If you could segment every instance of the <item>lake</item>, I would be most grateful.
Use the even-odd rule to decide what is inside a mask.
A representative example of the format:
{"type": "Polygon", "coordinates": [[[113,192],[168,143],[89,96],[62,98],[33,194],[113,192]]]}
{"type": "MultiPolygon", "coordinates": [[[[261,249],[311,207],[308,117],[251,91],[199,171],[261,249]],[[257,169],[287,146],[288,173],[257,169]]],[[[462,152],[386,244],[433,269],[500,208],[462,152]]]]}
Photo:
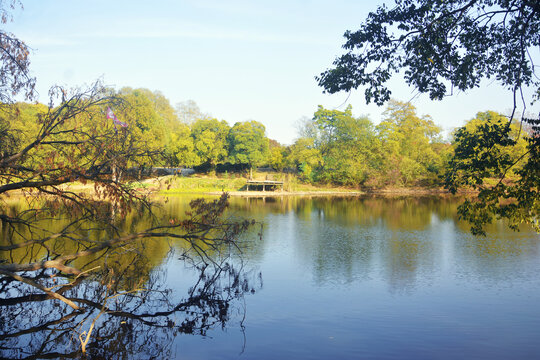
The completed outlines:
{"type": "MultiPolygon", "coordinates": [[[[117,314],[106,314],[96,322],[95,357],[210,359],[450,359],[460,358],[493,359],[540,358],[540,236],[527,229],[513,233],[500,221],[487,228],[487,237],[475,237],[469,234],[467,225],[456,218],[457,201],[454,197],[300,197],[232,198],[227,217],[255,219],[259,223],[238,240],[242,253],[229,261],[218,285],[212,282],[212,300],[197,298],[196,294],[214,273],[201,276],[202,266],[183,262],[183,247],[173,239],[146,245],[147,263],[132,266],[134,273],[144,274],[139,286],[155,289],[163,297],[122,305],[123,311],[140,314],[147,312],[151,302],[165,301],[176,309],[163,322],[117,314]]],[[[7,322],[6,310],[15,313],[6,302],[0,302],[4,318],[0,323],[0,357],[22,358],[31,356],[22,349],[33,344],[37,352],[46,347],[75,358],[76,339],[70,334],[47,344],[51,336],[69,328],[44,318],[58,310],[57,319],[68,316],[63,305],[25,305],[7,322]],[[27,328],[39,329],[30,333],[27,328]]],[[[168,197],[158,216],[181,217],[191,197],[168,197]]],[[[83,322],[83,315],[75,314],[67,320],[74,326],[83,322]]],[[[97,291],[97,285],[87,285],[84,292],[97,291]]],[[[136,228],[137,219],[123,224],[136,228]]]]}

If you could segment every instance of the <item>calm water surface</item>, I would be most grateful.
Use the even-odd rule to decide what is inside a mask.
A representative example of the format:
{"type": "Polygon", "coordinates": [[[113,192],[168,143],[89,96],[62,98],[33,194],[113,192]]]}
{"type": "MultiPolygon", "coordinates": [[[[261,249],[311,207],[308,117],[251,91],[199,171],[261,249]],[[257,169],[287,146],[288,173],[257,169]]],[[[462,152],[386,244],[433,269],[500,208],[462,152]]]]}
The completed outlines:
{"type": "MultiPolygon", "coordinates": [[[[174,340],[175,353],[179,358],[202,359],[240,358],[251,359],[374,359],[453,359],[458,358],[497,359],[540,358],[540,240],[538,235],[525,229],[518,233],[507,230],[502,222],[491,226],[485,238],[472,237],[465,224],[456,220],[456,200],[432,198],[383,199],[379,198],[286,198],[232,199],[232,214],[256,218],[264,224],[261,240],[255,240],[245,254],[245,262],[262,273],[262,287],[254,294],[245,296],[245,319],[230,323],[226,330],[217,329],[204,337],[179,336],[174,340]]],[[[171,198],[172,203],[186,200],[171,198]]]]}
{"type": "MultiPolygon", "coordinates": [[[[470,236],[467,225],[456,220],[457,200],[445,198],[404,198],[284,197],[279,198],[233,198],[228,216],[253,218],[263,224],[243,236],[246,246],[235,266],[242,266],[250,283],[243,296],[232,296],[227,309],[227,321],[217,322],[201,335],[189,335],[166,326],[145,328],[113,317],[101,317],[97,332],[110,347],[107,358],[114,358],[114,347],[121,347],[128,358],[149,358],[148,352],[155,358],[201,359],[540,359],[540,236],[526,229],[516,233],[508,230],[501,222],[490,227],[486,238],[470,236]],[[104,334],[118,337],[109,342],[104,334]]],[[[197,272],[180,261],[181,245],[173,242],[174,254],[168,253],[169,245],[162,242],[147,245],[144,250],[150,257],[149,264],[131,266],[159,288],[172,289],[165,295],[173,303],[184,296],[197,280],[197,272]]],[[[52,326],[43,327],[45,316],[57,311],[38,302],[33,309],[23,306],[20,314],[13,314],[16,324],[0,324],[6,331],[0,338],[0,357],[24,358],[28,353],[6,349],[25,348],[21,343],[36,344],[51,335],[52,326]],[[32,327],[39,330],[29,335],[24,331],[32,327]]],[[[175,218],[186,212],[190,197],[171,197],[163,206],[161,216],[175,218]]],[[[77,345],[67,334],[64,340],[56,342],[53,348],[70,349],[77,345]]],[[[123,225],[133,231],[145,226],[143,220],[132,219],[123,225]]],[[[175,324],[182,321],[182,314],[190,315],[188,307],[184,313],[173,314],[175,324]]],[[[15,311],[0,301],[3,311],[15,311]]],[[[132,308],[140,313],[146,304],[132,308]]],[[[96,291],[90,284],[84,291],[96,291]]]]}

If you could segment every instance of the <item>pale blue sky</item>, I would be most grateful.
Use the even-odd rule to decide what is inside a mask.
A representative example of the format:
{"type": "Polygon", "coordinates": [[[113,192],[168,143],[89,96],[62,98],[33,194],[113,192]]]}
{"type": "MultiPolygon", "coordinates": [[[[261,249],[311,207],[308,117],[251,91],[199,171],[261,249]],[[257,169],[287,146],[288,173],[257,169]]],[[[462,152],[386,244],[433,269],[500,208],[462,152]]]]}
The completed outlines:
{"type": "MultiPolygon", "coordinates": [[[[190,99],[195,100],[202,111],[233,124],[238,121],[257,120],[266,126],[268,136],[286,144],[291,144],[296,136],[296,121],[303,116],[311,117],[319,104],[331,109],[342,109],[350,103],[356,116],[366,114],[377,124],[384,108],[365,104],[362,89],[350,94],[324,95],[313,78],[332,64],[334,57],[341,53],[342,35],[347,29],[356,29],[370,10],[374,10],[379,2],[358,0],[264,1],[223,0],[145,1],[94,0],[90,1],[58,0],[23,0],[24,10],[14,11],[14,21],[6,25],[7,29],[26,42],[33,50],[31,57],[31,70],[38,80],[39,101],[47,103],[48,88],[55,84],[71,87],[89,84],[101,76],[106,84],[118,88],[129,86],[161,91],[173,104],[190,99]]],[[[476,112],[490,109],[505,112],[512,106],[510,96],[494,84],[485,83],[484,90],[455,95],[442,102],[431,102],[425,94],[412,101],[419,113],[431,115],[436,123],[448,130],[473,117],[476,112]]],[[[392,86],[394,98],[408,102],[415,93],[399,79],[393,79],[392,86]]]]}

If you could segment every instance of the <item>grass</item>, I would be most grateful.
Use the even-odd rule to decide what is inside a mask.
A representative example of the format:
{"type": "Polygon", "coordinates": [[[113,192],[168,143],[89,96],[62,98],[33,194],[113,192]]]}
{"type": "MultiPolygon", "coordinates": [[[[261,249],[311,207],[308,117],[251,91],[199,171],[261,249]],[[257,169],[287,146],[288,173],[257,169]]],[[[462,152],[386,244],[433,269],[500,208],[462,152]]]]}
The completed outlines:
{"type": "MultiPolygon", "coordinates": [[[[217,176],[195,175],[188,177],[177,177],[173,176],[165,178],[161,182],[161,193],[166,194],[203,193],[216,192],[237,192],[246,190],[246,183],[247,179],[244,177],[236,177],[231,174],[226,174],[219,177],[217,176]]],[[[275,180],[281,180],[285,182],[284,189],[289,192],[341,192],[345,193],[350,192],[357,192],[357,189],[319,185],[319,186],[301,183],[294,175],[271,174],[275,180]]],[[[267,174],[258,172],[255,178],[261,180],[265,178],[267,174]]]]}
{"type": "MultiPolygon", "coordinates": [[[[166,195],[183,194],[198,194],[227,192],[231,193],[246,192],[246,187],[247,177],[239,174],[210,174],[209,175],[197,174],[188,177],[174,176],[161,177],[157,182],[156,179],[150,179],[143,182],[142,186],[135,185],[135,187],[145,188],[166,195]]],[[[284,181],[284,190],[290,194],[299,193],[299,194],[306,193],[314,194],[319,193],[340,193],[344,194],[351,193],[365,192],[370,190],[349,187],[345,187],[328,184],[318,184],[316,185],[304,183],[294,174],[284,174],[259,172],[254,175],[254,179],[259,180],[270,179],[284,181]]],[[[439,187],[400,187],[398,188],[390,188],[372,189],[373,192],[388,193],[399,193],[440,192],[443,190],[439,187]]]]}
{"type": "Polygon", "coordinates": [[[353,188],[338,187],[330,185],[317,185],[307,184],[298,182],[291,185],[290,191],[297,192],[341,192],[345,193],[352,192],[357,192],[360,190],[353,188]]]}
{"type": "Polygon", "coordinates": [[[195,176],[189,177],[172,177],[166,180],[168,184],[164,183],[165,187],[161,192],[166,194],[185,193],[195,193],[218,192],[224,192],[241,191],[245,189],[246,179],[242,178],[235,178],[231,179],[211,177],[195,176]]]}
{"type": "MultiPolygon", "coordinates": [[[[155,178],[138,181],[133,181],[127,185],[132,189],[136,189],[142,192],[157,193],[168,195],[221,193],[222,192],[237,193],[246,191],[247,176],[244,174],[223,173],[225,174],[212,174],[208,175],[196,174],[188,177],[174,176],[165,176],[157,179],[155,178]]],[[[304,183],[294,174],[287,174],[259,172],[254,175],[254,179],[259,180],[270,179],[275,180],[284,181],[284,188],[285,192],[293,195],[325,193],[343,194],[363,192],[369,191],[350,187],[342,187],[329,184],[318,184],[316,185],[304,183]]],[[[61,186],[67,190],[88,193],[90,194],[94,192],[94,184],[90,182],[84,184],[77,181],[61,186]]],[[[413,188],[391,188],[375,189],[375,192],[388,193],[386,192],[402,193],[419,192],[434,189],[431,187],[417,187],[413,188]]],[[[434,190],[442,190],[440,187],[434,190]]]]}

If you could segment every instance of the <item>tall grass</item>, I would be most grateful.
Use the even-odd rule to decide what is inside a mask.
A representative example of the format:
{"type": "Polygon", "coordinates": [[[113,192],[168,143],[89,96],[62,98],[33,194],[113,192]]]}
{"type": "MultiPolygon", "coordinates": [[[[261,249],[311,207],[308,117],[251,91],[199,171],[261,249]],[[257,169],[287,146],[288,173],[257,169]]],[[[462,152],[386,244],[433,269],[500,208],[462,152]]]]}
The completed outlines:
{"type": "Polygon", "coordinates": [[[234,178],[230,179],[209,177],[210,178],[202,177],[171,177],[169,184],[168,189],[161,191],[165,193],[183,193],[206,192],[223,192],[240,191],[245,189],[246,179],[242,178],[234,178]]]}

